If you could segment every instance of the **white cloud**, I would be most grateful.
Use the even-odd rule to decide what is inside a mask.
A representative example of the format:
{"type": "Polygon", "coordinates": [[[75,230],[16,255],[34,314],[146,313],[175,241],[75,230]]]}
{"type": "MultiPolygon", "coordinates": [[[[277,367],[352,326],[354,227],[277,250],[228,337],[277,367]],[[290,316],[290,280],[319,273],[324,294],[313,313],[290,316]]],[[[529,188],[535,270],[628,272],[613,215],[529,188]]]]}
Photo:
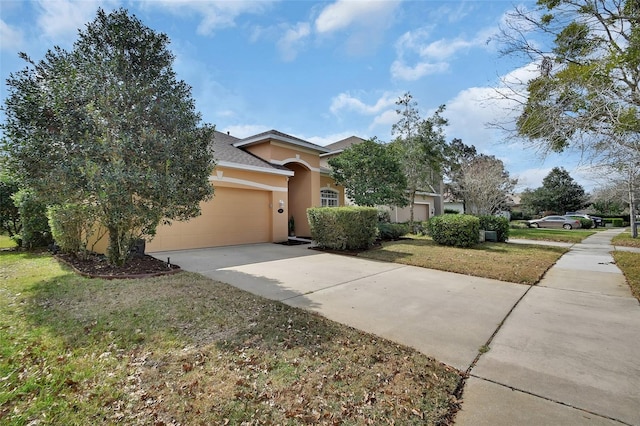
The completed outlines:
{"type": "Polygon", "coordinates": [[[14,28],[7,24],[4,20],[0,19],[0,40],[3,40],[0,44],[0,50],[6,50],[13,51],[20,50],[24,43],[23,34],[21,30],[14,28]]]}
{"type": "Polygon", "coordinates": [[[392,63],[390,70],[393,78],[408,81],[415,81],[426,75],[434,74],[444,72],[449,68],[449,64],[445,62],[434,63],[420,62],[412,66],[407,65],[403,60],[397,60],[392,63]]]}
{"type": "Polygon", "coordinates": [[[304,41],[308,38],[311,32],[310,24],[306,22],[299,22],[293,27],[288,28],[285,32],[284,36],[277,43],[278,48],[282,56],[285,61],[291,61],[295,59],[299,50],[304,45],[304,41]]]}
{"type": "Polygon", "coordinates": [[[512,176],[518,178],[518,186],[517,190],[522,191],[527,188],[531,189],[535,189],[542,186],[542,182],[544,178],[548,175],[552,168],[553,167],[546,167],[544,168],[532,168],[526,169],[518,173],[517,176],[512,176]]]}
{"type": "Polygon", "coordinates": [[[227,126],[221,131],[225,133],[229,132],[230,135],[239,138],[244,138],[258,134],[267,131],[272,128],[267,126],[261,125],[233,125],[231,126],[227,126]]]}
{"type": "Polygon", "coordinates": [[[355,131],[343,131],[345,132],[336,133],[328,135],[323,136],[301,137],[305,140],[321,146],[325,146],[339,141],[355,135],[364,139],[368,137],[362,134],[355,131]]]}
{"type": "Polygon", "coordinates": [[[235,26],[235,21],[240,15],[247,14],[261,14],[271,7],[273,1],[261,0],[208,1],[200,0],[145,0],[147,8],[162,8],[176,15],[187,15],[195,13],[201,16],[201,20],[197,28],[197,33],[203,35],[209,35],[218,29],[231,27],[235,26]]]}
{"type": "Polygon", "coordinates": [[[75,39],[79,29],[84,30],[86,24],[93,20],[99,7],[106,9],[117,6],[118,0],[107,1],[93,0],[39,0],[37,4],[40,10],[40,14],[37,19],[38,27],[46,37],[55,40],[59,43],[62,40],[69,42],[75,39]]]}
{"type": "Polygon", "coordinates": [[[323,8],[314,22],[314,27],[317,34],[321,36],[328,36],[339,33],[339,37],[344,37],[340,42],[341,47],[348,54],[352,56],[364,56],[375,52],[384,40],[385,31],[394,23],[396,7],[400,4],[400,0],[386,1],[339,0],[323,8]]]}
{"type": "Polygon", "coordinates": [[[376,116],[373,121],[369,127],[369,130],[372,131],[378,127],[385,135],[390,135],[390,131],[393,125],[398,122],[399,118],[397,113],[395,109],[387,110],[376,116]]]}
{"type": "Polygon", "coordinates": [[[455,57],[459,52],[475,48],[489,49],[487,42],[491,35],[496,33],[498,27],[485,28],[480,30],[471,38],[458,37],[454,39],[441,39],[434,41],[429,41],[433,28],[429,27],[424,27],[411,31],[406,32],[395,42],[396,59],[391,66],[390,71],[393,78],[402,80],[415,81],[426,75],[445,72],[450,68],[447,61],[455,57]]]}
{"type": "Polygon", "coordinates": [[[320,33],[327,33],[349,28],[355,25],[374,25],[379,24],[382,19],[388,19],[400,2],[395,0],[393,1],[365,1],[339,0],[325,7],[319,15],[315,22],[315,28],[320,33]]]}
{"type": "Polygon", "coordinates": [[[384,92],[380,98],[373,104],[369,105],[348,93],[342,93],[332,99],[332,103],[330,107],[330,110],[334,115],[343,110],[353,111],[363,115],[372,115],[376,114],[394,104],[399,95],[388,92],[384,92]]]}

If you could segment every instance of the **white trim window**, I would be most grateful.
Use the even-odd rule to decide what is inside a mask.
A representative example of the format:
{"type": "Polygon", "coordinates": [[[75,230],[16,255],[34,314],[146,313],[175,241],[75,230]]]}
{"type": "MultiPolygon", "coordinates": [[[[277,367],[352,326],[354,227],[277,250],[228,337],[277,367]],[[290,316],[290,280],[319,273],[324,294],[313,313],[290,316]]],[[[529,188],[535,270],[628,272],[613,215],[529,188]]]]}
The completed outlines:
{"type": "Polygon", "coordinates": [[[339,207],[339,195],[337,191],[331,189],[325,188],[320,190],[321,202],[321,207],[339,207]]]}

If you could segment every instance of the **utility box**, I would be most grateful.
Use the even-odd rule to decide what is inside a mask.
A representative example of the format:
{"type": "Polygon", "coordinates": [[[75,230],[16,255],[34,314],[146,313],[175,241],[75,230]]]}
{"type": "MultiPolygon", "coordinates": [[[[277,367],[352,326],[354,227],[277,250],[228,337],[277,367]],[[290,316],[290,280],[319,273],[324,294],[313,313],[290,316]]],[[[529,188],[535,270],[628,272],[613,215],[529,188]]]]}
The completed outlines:
{"type": "Polygon", "coordinates": [[[485,241],[497,242],[497,231],[485,231],[485,241]]]}

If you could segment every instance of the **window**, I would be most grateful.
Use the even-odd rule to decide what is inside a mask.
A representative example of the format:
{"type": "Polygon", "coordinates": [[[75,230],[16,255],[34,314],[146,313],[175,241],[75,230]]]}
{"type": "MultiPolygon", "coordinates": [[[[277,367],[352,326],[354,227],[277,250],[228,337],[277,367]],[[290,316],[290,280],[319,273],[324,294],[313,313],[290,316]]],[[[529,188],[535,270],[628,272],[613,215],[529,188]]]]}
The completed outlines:
{"type": "Polygon", "coordinates": [[[338,192],[331,189],[321,189],[321,207],[338,207],[339,203],[338,202],[338,192]]]}

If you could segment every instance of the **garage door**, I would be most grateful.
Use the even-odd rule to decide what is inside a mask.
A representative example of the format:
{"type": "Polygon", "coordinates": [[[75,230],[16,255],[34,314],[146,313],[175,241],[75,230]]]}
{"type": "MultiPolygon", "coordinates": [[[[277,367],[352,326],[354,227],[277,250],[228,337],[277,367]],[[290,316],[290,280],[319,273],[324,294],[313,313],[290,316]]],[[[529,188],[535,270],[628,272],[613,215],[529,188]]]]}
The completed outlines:
{"type": "Polygon", "coordinates": [[[229,245],[269,242],[271,238],[271,225],[270,192],[266,191],[250,190],[220,187],[216,187],[213,200],[202,205],[202,215],[187,222],[175,222],[170,226],[160,226],[153,241],[147,244],[147,251],[158,251],[209,247],[229,245]]]}
{"type": "MultiPolygon", "coordinates": [[[[414,204],[414,221],[419,222],[425,221],[429,219],[429,204],[414,204]]],[[[402,222],[408,222],[410,219],[410,208],[408,205],[407,207],[399,208],[396,207],[396,211],[392,213],[391,221],[402,222]]]]}

